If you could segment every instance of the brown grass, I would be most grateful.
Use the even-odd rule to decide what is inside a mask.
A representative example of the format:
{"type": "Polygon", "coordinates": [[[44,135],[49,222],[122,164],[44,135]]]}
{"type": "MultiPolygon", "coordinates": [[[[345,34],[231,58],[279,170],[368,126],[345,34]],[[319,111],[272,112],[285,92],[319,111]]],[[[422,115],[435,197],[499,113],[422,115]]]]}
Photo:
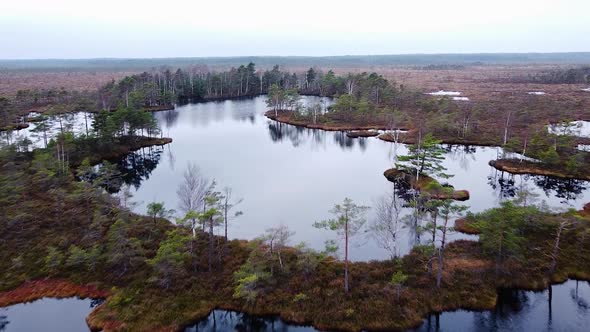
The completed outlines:
{"type": "Polygon", "coordinates": [[[41,279],[43,280],[28,281],[17,288],[10,291],[0,293],[0,308],[19,303],[31,302],[45,297],[60,298],[66,298],[76,296],[82,298],[106,298],[110,293],[100,289],[95,285],[91,284],[83,285],[78,285],[66,280],[54,279],[41,279]]]}
{"type": "Polygon", "coordinates": [[[348,131],[346,135],[351,138],[368,137],[374,137],[379,135],[380,134],[376,131],[370,130],[358,130],[354,131],[348,131]]]}
{"type": "Polygon", "coordinates": [[[438,183],[436,180],[426,175],[420,175],[420,179],[416,182],[415,176],[406,173],[395,168],[391,168],[384,172],[384,176],[391,182],[404,181],[410,185],[413,188],[422,192],[428,193],[434,199],[451,199],[461,201],[469,200],[470,196],[469,191],[465,190],[439,191],[428,189],[433,183],[438,183]]]}
{"type": "Polygon", "coordinates": [[[459,232],[472,235],[476,235],[480,233],[477,229],[473,227],[468,219],[464,218],[460,218],[455,221],[454,229],[459,232]]]}
{"type": "Polygon", "coordinates": [[[586,169],[583,173],[570,174],[565,172],[563,168],[553,168],[541,163],[537,163],[525,161],[508,159],[500,159],[496,160],[490,160],[489,165],[501,171],[504,171],[513,174],[526,174],[548,176],[562,178],[586,180],[590,180],[590,170],[586,169]]]}

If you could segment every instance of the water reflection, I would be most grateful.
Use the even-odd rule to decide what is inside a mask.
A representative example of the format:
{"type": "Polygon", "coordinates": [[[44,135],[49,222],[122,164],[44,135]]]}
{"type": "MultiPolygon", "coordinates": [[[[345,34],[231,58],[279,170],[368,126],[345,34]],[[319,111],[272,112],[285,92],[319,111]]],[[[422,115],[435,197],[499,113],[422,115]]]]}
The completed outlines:
{"type": "Polygon", "coordinates": [[[239,312],[220,310],[214,310],[207,318],[192,326],[186,328],[185,332],[223,332],[227,331],[248,332],[312,332],[319,331],[312,327],[292,325],[284,322],[278,317],[274,316],[254,316],[239,312]]]}
{"type": "MultiPolygon", "coordinates": [[[[124,158],[115,161],[118,170],[122,175],[123,183],[134,187],[138,189],[143,181],[149,180],[151,174],[158,165],[165,147],[161,146],[153,146],[151,147],[142,148],[129,154],[124,158]]],[[[169,162],[173,163],[173,158],[169,158],[169,162]]]]}
{"type": "Polygon", "coordinates": [[[488,183],[491,187],[497,194],[500,199],[508,199],[516,197],[517,189],[515,182],[515,176],[512,174],[496,170],[497,169],[492,168],[492,174],[487,177],[488,183]]]}
{"type": "Polygon", "coordinates": [[[351,138],[347,136],[346,132],[342,131],[334,131],[330,132],[326,131],[290,125],[274,121],[268,121],[268,132],[270,137],[273,142],[280,142],[287,141],[291,142],[292,146],[297,147],[305,143],[310,143],[325,144],[327,136],[332,136],[334,143],[344,150],[351,150],[358,146],[361,151],[366,151],[368,143],[368,138],[361,137],[357,138],[351,138]]]}
{"type": "Polygon", "coordinates": [[[64,299],[44,298],[33,302],[17,304],[0,309],[0,331],[5,332],[40,331],[89,331],[85,319],[94,307],[102,303],[103,300],[70,298],[64,299]]]}
{"type": "Polygon", "coordinates": [[[422,326],[414,331],[426,332],[437,331],[585,331],[590,323],[590,311],[588,307],[588,301],[590,301],[590,283],[571,280],[563,284],[551,286],[543,292],[536,292],[511,289],[503,289],[498,292],[498,301],[494,311],[474,312],[463,310],[430,315],[424,322],[422,326]]]}
{"type": "MultiPolygon", "coordinates": [[[[334,239],[333,233],[320,231],[312,227],[313,222],[331,217],[328,211],[337,202],[348,196],[358,204],[372,206],[377,198],[390,191],[391,183],[384,178],[383,172],[394,165],[396,156],[407,154],[407,145],[384,142],[376,138],[350,138],[343,132],[329,132],[284,124],[269,120],[263,115],[267,110],[264,97],[257,98],[192,104],[177,106],[175,110],[153,113],[165,134],[175,140],[163,148],[156,149],[153,153],[135,154],[126,158],[118,166],[125,174],[125,182],[133,185],[136,190],[132,196],[139,202],[133,211],[144,213],[148,202],[163,201],[169,209],[176,209],[178,201],[175,191],[182,180],[182,174],[188,163],[194,163],[210,178],[216,180],[220,186],[231,186],[239,196],[245,199],[241,207],[245,214],[229,228],[229,237],[234,238],[252,239],[279,223],[287,224],[294,233],[293,244],[304,241],[316,249],[323,250],[325,241],[334,239]]],[[[488,162],[502,155],[502,148],[455,145],[445,145],[446,157],[443,164],[454,177],[444,181],[459,189],[469,190],[471,198],[465,203],[472,212],[479,212],[498,205],[501,200],[516,197],[523,183],[551,207],[562,207],[566,197],[568,205],[579,208],[589,199],[585,181],[566,186],[546,181],[545,190],[537,185],[533,177],[515,176],[499,172],[489,166],[488,162]]],[[[389,256],[386,250],[381,250],[373,238],[368,238],[351,252],[352,260],[382,259],[389,256]]],[[[399,255],[407,253],[419,237],[406,227],[398,236],[399,255]]],[[[409,201],[413,194],[407,185],[399,184],[398,196],[409,201]]],[[[401,215],[411,215],[412,209],[406,205],[401,215]]],[[[373,208],[366,217],[370,221],[376,216],[373,208]]],[[[303,100],[319,100],[310,97],[303,100]]]]}
{"type": "Polygon", "coordinates": [[[583,198],[585,192],[589,187],[589,181],[573,179],[563,179],[549,176],[527,175],[516,175],[494,169],[492,169],[491,174],[487,177],[489,186],[496,192],[498,197],[502,199],[509,199],[517,197],[519,192],[525,190],[533,190],[526,184],[531,183],[543,192],[545,197],[552,197],[557,198],[562,205],[567,206],[573,205],[573,203],[583,198]]]}
{"type": "Polygon", "coordinates": [[[586,181],[574,179],[562,179],[545,176],[534,176],[533,179],[534,183],[544,191],[548,195],[554,194],[555,197],[562,198],[562,203],[566,204],[571,201],[577,200],[588,187],[588,182],[586,181]]]}
{"type": "Polygon", "coordinates": [[[175,109],[163,112],[164,116],[160,118],[164,121],[163,122],[159,124],[162,125],[167,129],[171,128],[175,126],[178,120],[179,116],[179,112],[175,109]]]}

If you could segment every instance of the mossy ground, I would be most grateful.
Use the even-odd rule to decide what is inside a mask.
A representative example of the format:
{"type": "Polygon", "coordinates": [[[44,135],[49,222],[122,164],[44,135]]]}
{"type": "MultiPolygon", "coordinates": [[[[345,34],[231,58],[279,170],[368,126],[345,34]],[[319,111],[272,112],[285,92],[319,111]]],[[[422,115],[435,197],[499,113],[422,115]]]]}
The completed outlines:
{"type": "MultiPolygon", "coordinates": [[[[585,236],[590,228],[588,217],[581,215],[576,227],[564,232],[556,273],[549,274],[549,258],[545,253],[551,252],[553,235],[549,230],[558,221],[559,215],[546,214],[524,233],[527,245],[520,258],[506,260],[501,273],[497,272],[495,261],[484,252],[481,243],[473,241],[457,241],[449,244],[445,252],[445,266],[441,288],[435,288],[435,275],[427,268],[431,256],[418,248],[399,260],[356,262],[350,265],[351,291],[345,295],[343,288],[343,262],[328,257],[321,260],[313,272],[307,275],[298,268],[299,251],[294,248],[284,249],[283,256],[285,270],[274,275],[271,282],[260,289],[255,302],[249,304],[233,297],[235,286],[234,273],[245,263],[253,249],[248,241],[231,240],[211,273],[207,271],[207,235],[199,232],[195,240],[191,266],[185,267],[167,289],[155,281],[156,271],[146,262],[155,256],[159,245],[176,226],[164,219],[153,219],[131,213],[122,208],[107,194],[89,191],[85,183],[76,182],[72,176],[53,178],[26,156],[17,156],[0,164],[0,184],[12,189],[0,195],[5,207],[0,214],[0,292],[4,304],[56,294],[54,289],[40,287],[31,291],[30,285],[42,280],[49,283],[69,282],[62,295],[96,296],[87,289],[93,289],[106,297],[106,302],[92,312],[87,321],[93,329],[147,331],[171,331],[203,318],[214,308],[234,309],[255,314],[278,314],[287,321],[312,324],[320,329],[361,330],[401,330],[419,325],[424,317],[434,311],[460,309],[492,309],[496,303],[498,287],[544,288],[548,283],[571,278],[588,279],[590,275],[590,236],[585,236]],[[123,238],[136,240],[141,249],[125,269],[111,262],[120,251],[113,251],[111,232],[122,219],[125,226],[123,238]],[[74,245],[83,248],[100,247],[100,255],[94,268],[68,263],[67,250],[74,245]],[[399,270],[408,276],[398,300],[395,287],[390,284],[391,275],[399,270]],[[51,246],[64,255],[61,259],[48,261],[48,250],[51,246]]],[[[223,238],[215,237],[216,249],[224,246],[223,238]]],[[[430,269],[436,271],[436,262],[430,269]]]]}

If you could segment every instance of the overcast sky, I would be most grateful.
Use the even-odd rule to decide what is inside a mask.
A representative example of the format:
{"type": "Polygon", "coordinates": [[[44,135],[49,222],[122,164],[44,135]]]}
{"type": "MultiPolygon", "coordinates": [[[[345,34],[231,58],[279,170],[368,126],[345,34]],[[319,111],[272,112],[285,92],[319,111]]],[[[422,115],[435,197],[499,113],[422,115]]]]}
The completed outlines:
{"type": "Polygon", "coordinates": [[[416,0],[390,1],[368,0],[300,0],[292,1],[270,0],[213,1],[193,0],[108,0],[94,1],[72,0],[0,0],[0,59],[49,58],[146,57],[236,56],[245,55],[328,55],[501,52],[555,52],[590,51],[590,0],[440,0],[434,1],[416,0]]]}

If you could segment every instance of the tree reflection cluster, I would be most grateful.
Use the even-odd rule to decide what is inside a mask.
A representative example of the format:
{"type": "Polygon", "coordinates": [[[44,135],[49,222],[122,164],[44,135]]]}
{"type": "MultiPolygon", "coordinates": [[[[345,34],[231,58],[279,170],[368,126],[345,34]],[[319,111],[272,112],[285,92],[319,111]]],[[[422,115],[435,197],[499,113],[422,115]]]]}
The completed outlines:
{"type": "Polygon", "coordinates": [[[334,141],[342,150],[351,150],[357,145],[361,151],[365,151],[368,144],[368,138],[361,137],[357,138],[352,138],[347,136],[345,131],[326,131],[318,129],[314,129],[282,123],[275,121],[268,121],[268,129],[270,138],[274,142],[290,141],[293,146],[296,147],[308,142],[320,145],[325,145],[327,137],[332,136],[334,141]]]}
{"type": "Polygon", "coordinates": [[[287,331],[313,332],[318,331],[312,327],[291,325],[284,322],[277,316],[255,316],[240,312],[220,310],[213,310],[208,317],[192,326],[186,328],[184,332],[196,332],[200,331],[209,332],[235,331],[240,332],[264,332],[287,331]]]}
{"type": "Polygon", "coordinates": [[[500,199],[509,199],[517,197],[522,191],[526,187],[526,183],[533,183],[536,187],[540,189],[549,197],[552,193],[556,197],[562,199],[561,203],[567,203],[578,199],[588,187],[588,181],[573,179],[565,179],[547,176],[531,175],[516,175],[490,168],[492,173],[488,177],[488,183],[493,190],[497,192],[500,199]]]}
{"type": "MultiPolygon", "coordinates": [[[[580,281],[569,281],[565,284],[556,286],[550,285],[547,290],[541,292],[527,291],[516,289],[498,289],[498,299],[494,311],[472,312],[463,311],[431,314],[425,321],[423,325],[414,331],[421,332],[428,332],[452,330],[491,331],[530,330],[543,325],[543,330],[572,330],[571,326],[566,327],[554,324],[553,313],[555,299],[554,292],[569,292],[571,303],[563,302],[559,303],[561,310],[573,310],[587,315],[589,310],[587,299],[578,294],[580,281]],[[539,301],[542,297],[543,301],[539,301]]],[[[586,282],[585,289],[589,288],[590,284],[586,282]]],[[[576,315],[575,311],[565,313],[576,315]]],[[[567,321],[567,317],[562,318],[567,321]]]]}

